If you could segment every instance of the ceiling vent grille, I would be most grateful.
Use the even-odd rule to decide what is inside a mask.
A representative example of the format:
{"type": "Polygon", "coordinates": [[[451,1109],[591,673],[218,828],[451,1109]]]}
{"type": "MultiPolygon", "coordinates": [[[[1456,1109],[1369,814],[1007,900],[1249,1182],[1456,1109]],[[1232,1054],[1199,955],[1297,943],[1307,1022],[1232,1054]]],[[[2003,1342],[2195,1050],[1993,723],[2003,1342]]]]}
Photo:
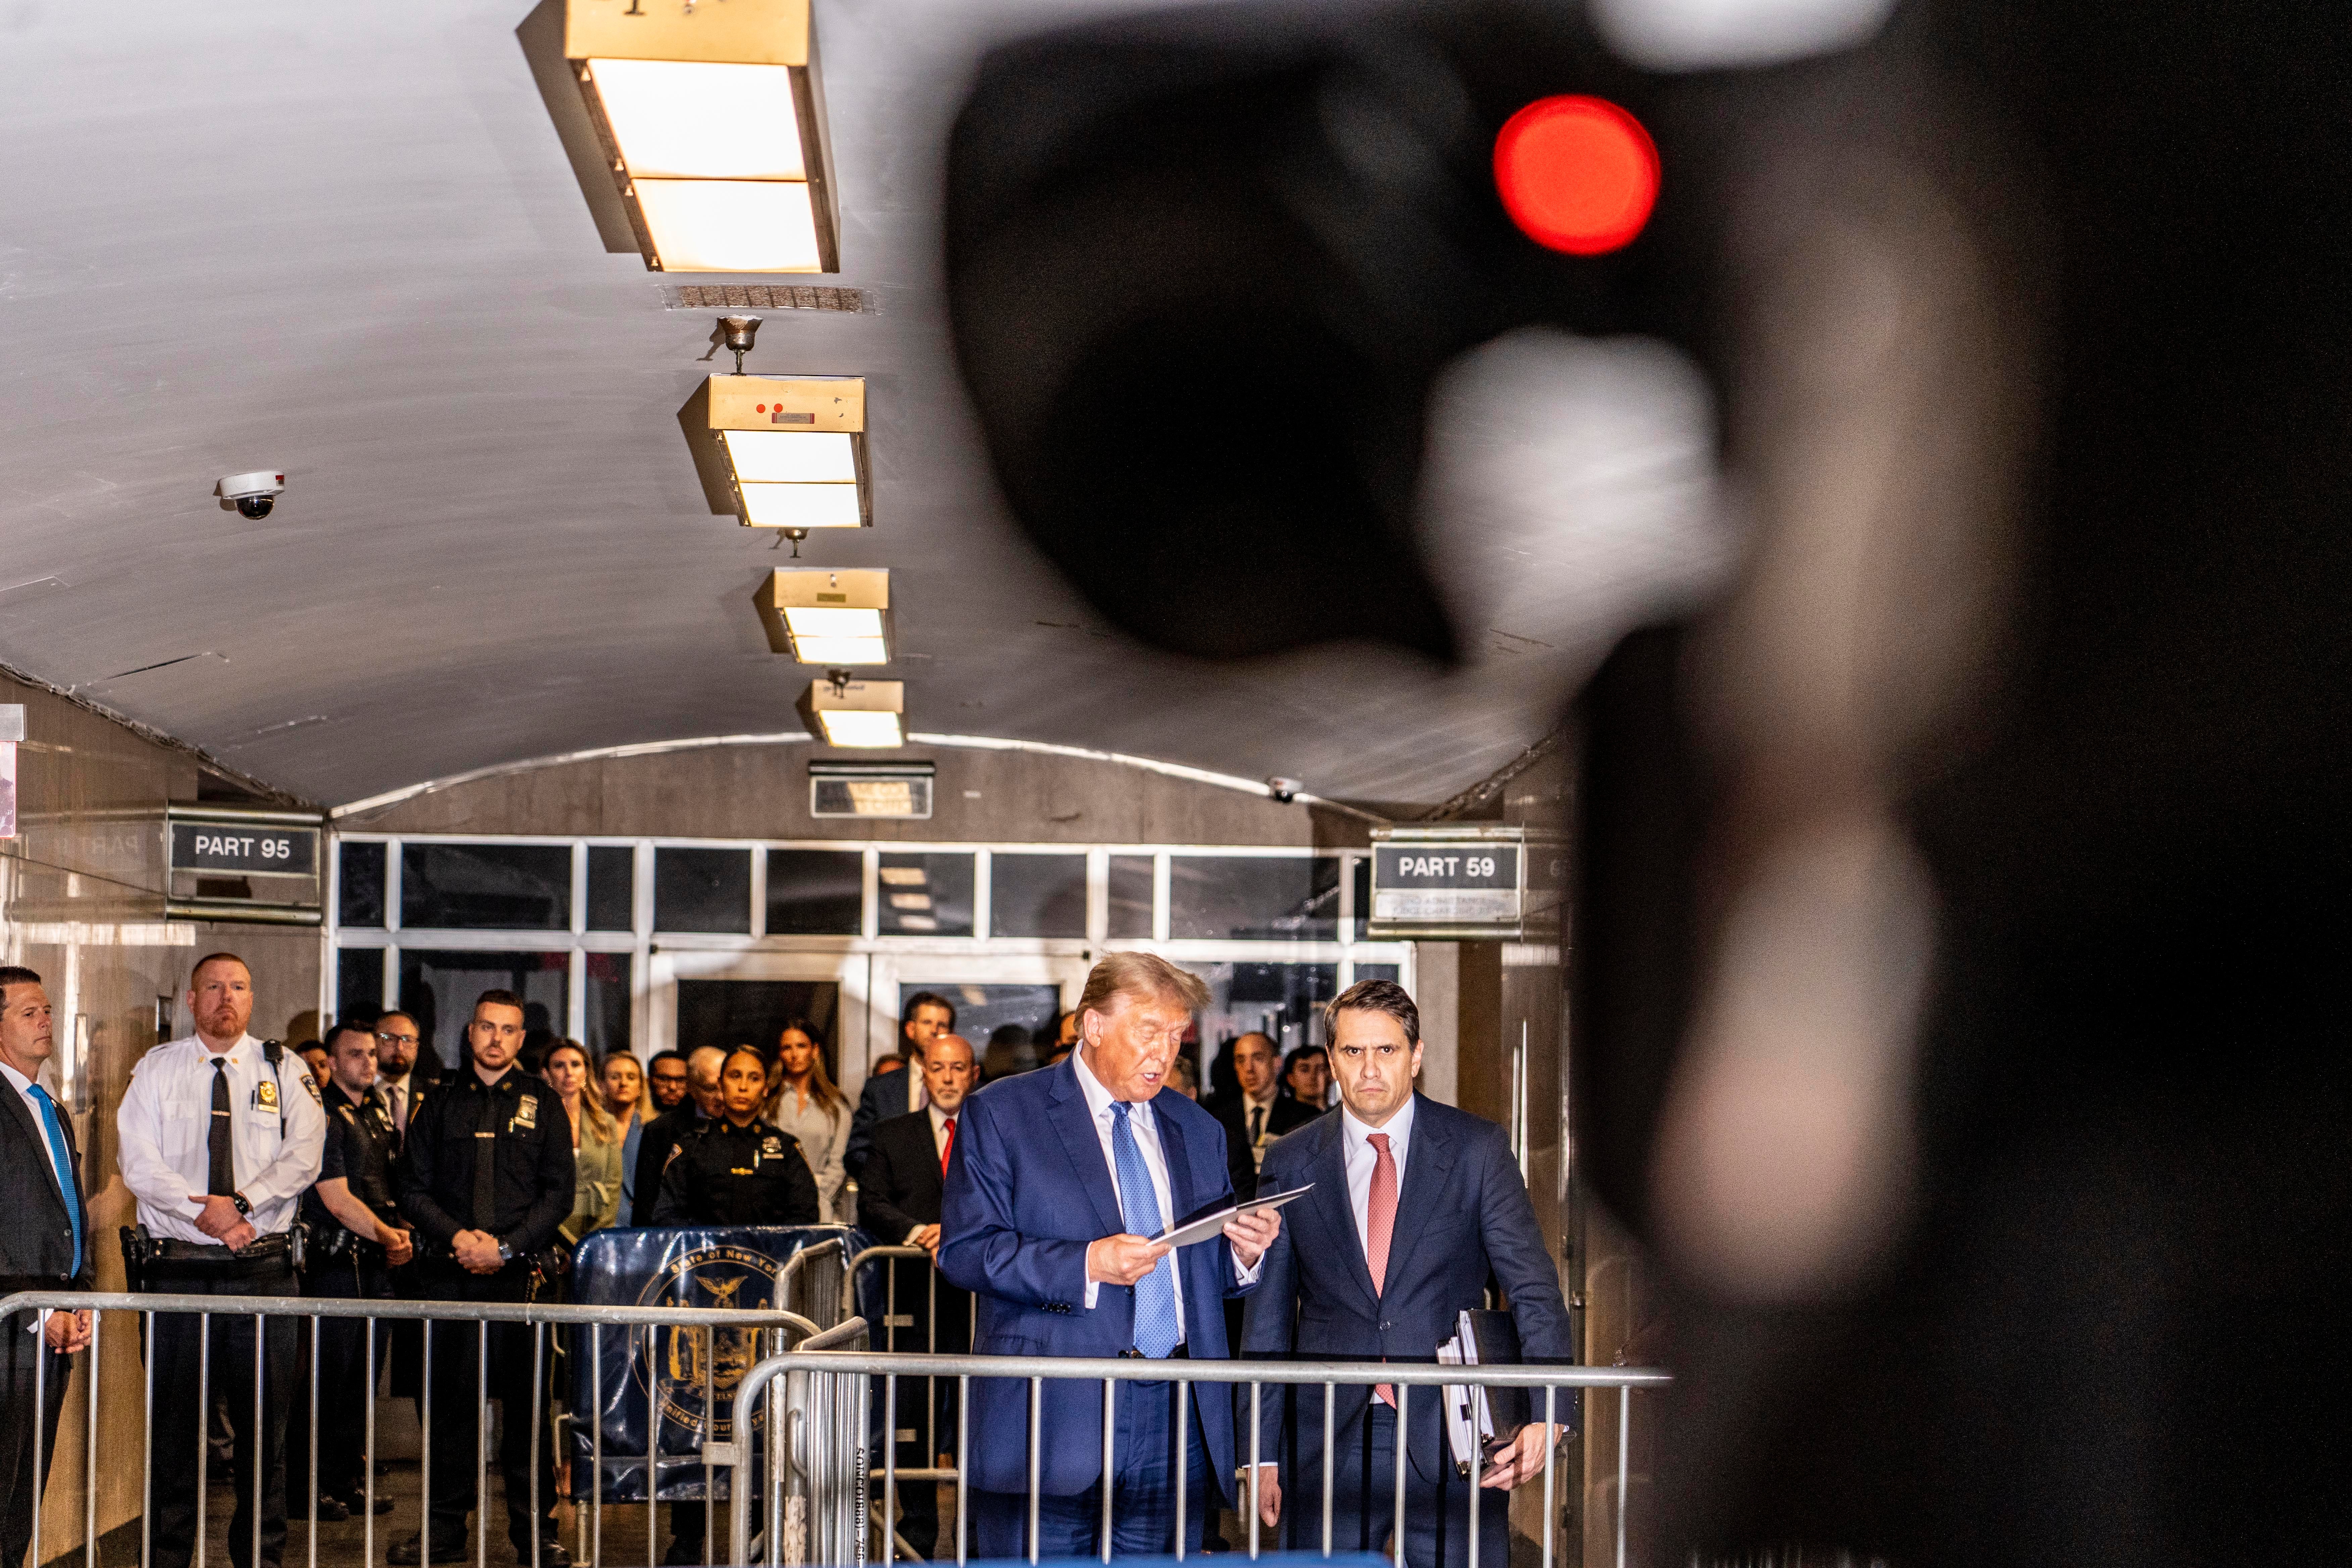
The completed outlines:
{"type": "Polygon", "coordinates": [[[866,290],[843,287],[751,284],[665,285],[667,308],[674,310],[706,310],[716,309],[776,310],[791,310],[875,314],[874,302],[866,290]]]}

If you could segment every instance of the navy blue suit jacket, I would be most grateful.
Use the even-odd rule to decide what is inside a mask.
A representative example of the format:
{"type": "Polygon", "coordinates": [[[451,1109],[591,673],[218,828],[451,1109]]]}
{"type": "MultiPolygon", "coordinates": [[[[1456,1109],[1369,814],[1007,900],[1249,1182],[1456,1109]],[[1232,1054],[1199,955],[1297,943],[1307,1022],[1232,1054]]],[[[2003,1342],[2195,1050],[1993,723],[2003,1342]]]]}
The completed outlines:
{"type": "MultiPolygon", "coordinates": [[[[1267,1256],[1244,1316],[1243,1355],[1355,1361],[1433,1361],[1436,1346],[1455,1333],[1459,1310],[1480,1309],[1490,1277],[1507,1294],[1525,1359],[1567,1361],[1572,1353],[1565,1303],[1527,1190],[1502,1128],[1417,1094],[1384,1289],[1376,1295],[1349,1198],[1340,1111],[1328,1113],[1273,1144],[1263,1162],[1260,1191],[1283,1191],[1312,1182],[1315,1189],[1281,1211],[1286,1224],[1267,1256]]],[[[1286,1423],[1301,1473],[1320,1475],[1322,1424],[1321,1386],[1297,1385],[1287,1399],[1270,1387],[1261,1398],[1260,1462],[1293,1463],[1285,1447],[1286,1423]]],[[[1412,1463],[1432,1479],[1441,1463],[1435,1391],[1418,1387],[1407,1400],[1412,1463]]],[[[1338,1432],[1360,1415],[1371,1391],[1341,1385],[1334,1405],[1338,1432]]],[[[1559,1417],[1570,1420],[1572,1405],[1563,1398],[1559,1417]]]]}
{"type": "MultiPolygon", "coordinates": [[[[1093,1311],[1085,1307],[1087,1248],[1097,1238],[1126,1233],[1114,1180],[1072,1061],[990,1083],[963,1103],[947,1173],[940,1272],[974,1296],[973,1351],[978,1354],[1116,1357],[1133,1346],[1133,1288],[1102,1284],[1093,1311]]],[[[1150,1102],[1169,1170],[1171,1204],[1179,1219],[1212,1211],[1233,1203],[1223,1131],[1213,1117],[1181,1094],[1163,1089],[1150,1102]]],[[[1101,1476],[1101,1384],[1049,1380],[1042,1395],[1041,1488],[1046,1495],[1075,1496],[1101,1476]]],[[[1026,1379],[980,1379],[972,1384],[971,1484],[993,1491],[1025,1491],[1029,1425],[1026,1379]]],[[[1229,1354],[1222,1301],[1240,1293],[1228,1242],[1220,1237],[1178,1249],[1188,1354],[1221,1360],[1229,1354]]],[[[1233,1469],[1232,1397],[1228,1384],[1201,1384],[1194,1390],[1217,1492],[1225,1495],[1233,1469]]]]}

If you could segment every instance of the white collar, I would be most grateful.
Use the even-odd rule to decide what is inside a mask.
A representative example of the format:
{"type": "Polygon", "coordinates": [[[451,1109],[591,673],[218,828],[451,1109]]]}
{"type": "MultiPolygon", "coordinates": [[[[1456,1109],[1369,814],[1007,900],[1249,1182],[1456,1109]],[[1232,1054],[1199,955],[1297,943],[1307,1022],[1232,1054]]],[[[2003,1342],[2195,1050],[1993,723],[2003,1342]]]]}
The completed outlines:
{"type": "MultiPolygon", "coordinates": [[[[1109,1111],[1110,1106],[1116,1102],[1115,1098],[1093,1073],[1085,1059],[1084,1047],[1073,1050],[1069,1058],[1075,1068],[1079,1085],[1088,1105],[1090,1116],[1099,1123],[1109,1111]]],[[[1131,1111],[1150,1112],[1150,1101],[1129,1102],[1131,1111]]]]}
{"type": "Polygon", "coordinates": [[[245,1033],[225,1051],[217,1051],[199,1036],[190,1036],[189,1040],[200,1061],[208,1065],[215,1056],[220,1056],[232,1065],[243,1065],[247,1046],[258,1044],[249,1033],[245,1033]]]}
{"type": "Polygon", "coordinates": [[[1362,1121],[1342,1101],[1341,1111],[1342,1130],[1351,1146],[1368,1146],[1368,1136],[1373,1133],[1384,1133],[1389,1137],[1392,1152],[1409,1143],[1417,1095],[1411,1095],[1384,1126],[1374,1128],[1362,1121]]]}
{"type": "Polygon", "coordinates": [[[12,1066],[0,1061],[0,1074],[5,1074],[8,1082],[21,1096],[28,1095],[35,1080],[27,1078],[12,1066]]]}

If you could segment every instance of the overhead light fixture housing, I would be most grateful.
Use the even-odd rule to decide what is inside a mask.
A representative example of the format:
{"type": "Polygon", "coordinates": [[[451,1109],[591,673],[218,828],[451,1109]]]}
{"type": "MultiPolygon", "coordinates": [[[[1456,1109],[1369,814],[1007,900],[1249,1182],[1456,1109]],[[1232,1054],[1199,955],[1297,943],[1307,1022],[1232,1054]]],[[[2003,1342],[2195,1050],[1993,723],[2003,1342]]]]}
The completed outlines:
{"type": "Polygon", "coordinates": [[[831,667],[865,667],[887,665],[892,658],[888,571],[882,570],[777,569],[754,595],[772,649],[803,663],[831,667]]]}
{"type": "Polygon", "coordinates": [[[904,745],[904,686],[902,682],[855,680],[844,678],[813,682],[800,703],[801,717],[811,735],[829,745],[846,748],[890,748],[904,745]]]}
{"type": "Polygon", "coordinates": [[[837,272],[840,225],[810,0],[728,0],[719,5],[683,0],[566,0],[563,51],[648,268],[671,272],[837,272]]]}
{"type": "Polygon", "coordinates": [[[680,414],[712,510],[737,514],[744,526],[778,528],[797,542],[811,530],[872,526],[871,483],[866,437],[865,380],[858,377],[784,379],[724,374],[709,377],[680,414]]]}
{"type": "MultiPolygon", "coordinates": [[[[877,817],[928,818],[932,816],[932,795],[936,764],[929,762],[819,762],[809,763],[812,816],[819,817],[877,817]]],[[[883,868],[880,876],[886,888],[896,884],[895,868],[883,868]]],[[[914,875],[919,885],[923,875],[919,869],[914,875]]]]}

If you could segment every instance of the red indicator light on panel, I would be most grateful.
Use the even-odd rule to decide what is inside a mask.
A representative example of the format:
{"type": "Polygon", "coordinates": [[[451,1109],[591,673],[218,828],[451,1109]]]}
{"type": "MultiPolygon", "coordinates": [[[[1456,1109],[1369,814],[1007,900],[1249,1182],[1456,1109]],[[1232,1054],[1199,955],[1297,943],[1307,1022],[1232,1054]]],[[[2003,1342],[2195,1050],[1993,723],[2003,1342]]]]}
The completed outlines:
{"type": "Polygon", "coordinates": [[[1572,255],[1600,255],[1621,248],[1639,235],[1654,210],[1660,182],[1660,164],[1654,143],[1639,121],[1621,107],[1596,97],[1568,95],[1539,100],[1516,112],[1497,134],[1494,171],[1498,193],[1514,224],[1540,245],[1572,255]]]}

